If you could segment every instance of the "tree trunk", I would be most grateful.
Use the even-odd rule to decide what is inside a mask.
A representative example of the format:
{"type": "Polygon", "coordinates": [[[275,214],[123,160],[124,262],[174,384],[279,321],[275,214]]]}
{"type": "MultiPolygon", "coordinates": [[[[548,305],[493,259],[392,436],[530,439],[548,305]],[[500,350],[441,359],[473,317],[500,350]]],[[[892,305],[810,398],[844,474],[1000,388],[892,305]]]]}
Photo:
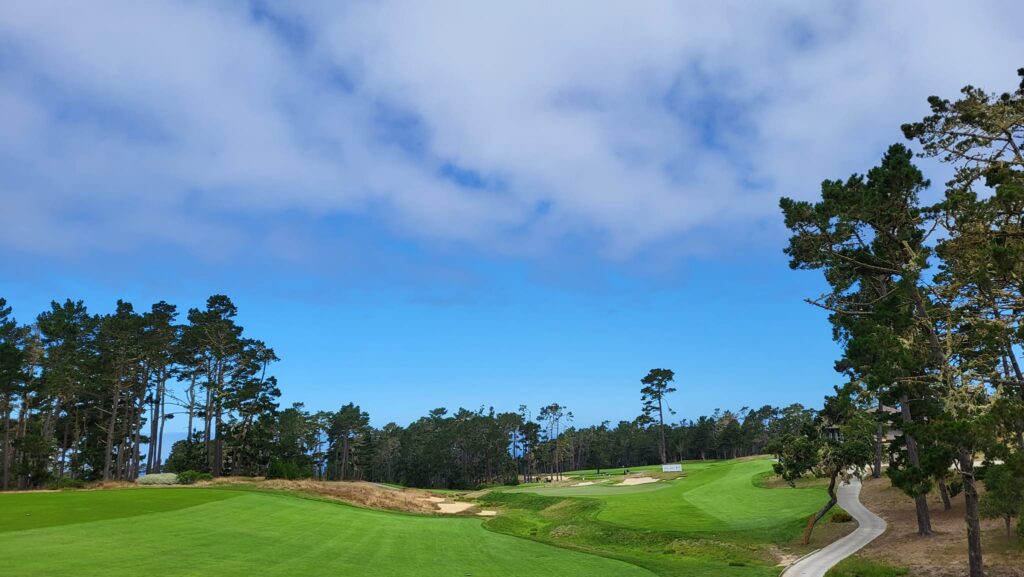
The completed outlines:
{"type": "Polygon", "coordinates": [[[81,429],[81,416],[80,411],[76,408],[73,423],[73,437],[70,468],[72,477],[77,478],[79,475],[80,464],[79,460],[81,451],[80,448],[82,440],[81,429]]]}
{"type": "Polygon", "coordinates": [[[222,436],[223,432],[222,413],[222,408],[218,400],[216,410],[216,422],[215,437],[213,442],[214,448],[212,474],[215,478],[221,476],[223,464],[223,441],[222,436]]]}
{"type": "Polygon", "coordinates": [[[113,445],[119,405],[119,398],[120,388],[115,388],[112,404],[111,415],[107,430],[105,453],[104,466],[102,477],[103,481],[109,481],[111,472],[113,445]]]}
{"type": "Polygon", "coordinates": [[[949,490],[946,486],[946,479],[939,479],[939,493],[942,497],[942,509],[947,510],[954,508],[952,504],[949,500],[949,490]]]}
{"type": "Polygon", "coordinates": [[[154,462],[158,459],[154,458],[157,450],[157,439],[159,424],[160,396],[160,391],[162,384],[158,379],[154,390],[150,412],[150,432],[146,460],[146,474],[155,473],[154,462]]]}
{"type": "Polygon", "coordinates": [[[10,416],[10,395],[5,395],[2,416],[4,420],[4,432],[2,452],[2,473],[0,477],[0,489],[5,490],[9,489],[9,478],[11,457],[10,426],[11,421],[10,416]]]}
{"type": "Polygon", "coordinates": [[[951,509],[951,503],[949,494],[946,483],[944,479],[939,479],[938,484],[939,488],[941,497],[943,502],[944,508],[947,511],[951,509]]]}
{"type": "Polygon", "coordinates": [[[343,436],[341,461],[340,464],[340,480],[347,480],[348,470],[349,450],[350,452],[348,431],[347,430],[343,436]]]}
{"type": "Polygon", "coordinates": [[[658,403],[660,432],[660,455],[662,464],[667,463],[666,450],[666,442],[665,427],[663,417],[662,399],[659,396],[658,403]]]}
{"type": "Polygon", "coordinates": [[[981,531],[979,517],[979,503],[974,470],[974,454],[968,451],[961,451],[959,457],[961,473],[964,487],[965,509],[965,519],[967,526],[969,571],[970,577],[983,577],[983,559],[982,554],[981,531]]]}
{"type": "Polygon", "coordinates": [[[881,472],[883,449],[885,438],[885,431],[884,424],[881,422],[883,413],[883,408],[881,400],[878,401],[877,417],[878,421],[876,429],[876,435],[874,459],[872,466],[872,477],[876,479],[880,478],[881,472]]]}
{"type": "Polygon", "coordinates": [[[828,491],[829,499],[827,503],[813,515],[809,518],[803,535],[802,542],[805,545],[809,544],[812,531],[818,522],[822,518],[837,504],[836,487],[837,479],[840,473],[839,471],[835,471],[831,476],[828,491]]]}
{"type": "MultiPolygon", "coordinates": [[[[926,495],[919,495],[914,497],[918,530],[918,534],[922,536],[930,535],[932,532],[926,495]]],[[[904,431],[907,448],[907,454],[910,465],[914,467],[919,467],[920,465],[917,443],[913,436],[904,431]]],[[[900,399],[901,409],[901,416],[904,423],[912,423],[913,420],[907,395],[903,394],[900,399]]]]}
{"type": "Polygon", "coordinates": [[[212,387],[207,383],[206,392],[206,400],[204,412],[204,431],[203,435],[204,451],[204,455],[207,461],[207,465],[212,471],[213,467],[213,460],[211,448],[211,430],[213,413],[212,408],[212,387]]]}
{"type": "Polygon", "coordinates": [[[872,466],[872,477],[876,479],[880,478],[881,474],[883,448],[884,432],[884,427],[882,423],[878,423],[876,430],[875,451],[872,466]]]}
{"type": "MultiPolygon", "coordinates": [[[[31,410],[32,404],[32,396],[26,392],[22,397],[22,403],[19,411],[18,424],[14,441],[16,446],[19,440],[23,440],[26,436],[27,432],[27,424],[31,410]]],[[[12,456],[11,463],[19,463],[23,461],[24,457],[24,453],[15,450],[12,456]]],[[[15,478],[15,483],[20,489],[23,485],[21,475],[15,478]]]]}
{"type": "MultiPolygon", "coordinates": [[[[141,438],[142,416],[144,412],[144,399],[140,397],[135,416],[133,439],[133,449],[131,470],[129,473],[129,480],[137,479],[139,475],[141,467],[141,453],[140,446],[141,438]]],[[[152,439],[149,444],[152,446],[152,439]]]]}
{"type": "MultiPolygon", "coordinates": [[[[162,466],[162,459],[163,447],[164,431],[166,419],[166,395],[165,391],[161,396],[158,416],[159,422],[159,427],[157,439],[157,449],[156,449],[153,469],[154,473],[160,473],[162,466]]],[[[191,431],[189,431],[189,436],[191,435],[191,431]]]]}

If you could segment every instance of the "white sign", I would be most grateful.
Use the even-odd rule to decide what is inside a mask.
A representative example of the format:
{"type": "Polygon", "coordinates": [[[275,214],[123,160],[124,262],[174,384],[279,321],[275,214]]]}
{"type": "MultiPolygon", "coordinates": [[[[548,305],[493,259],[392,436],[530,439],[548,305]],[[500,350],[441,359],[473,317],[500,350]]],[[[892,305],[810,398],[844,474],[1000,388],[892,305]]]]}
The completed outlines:
{"type": "Polygon", "coordinates": [[[662,473],[677,472],[682,472],[682,464],[662,464],[662,473]]]}

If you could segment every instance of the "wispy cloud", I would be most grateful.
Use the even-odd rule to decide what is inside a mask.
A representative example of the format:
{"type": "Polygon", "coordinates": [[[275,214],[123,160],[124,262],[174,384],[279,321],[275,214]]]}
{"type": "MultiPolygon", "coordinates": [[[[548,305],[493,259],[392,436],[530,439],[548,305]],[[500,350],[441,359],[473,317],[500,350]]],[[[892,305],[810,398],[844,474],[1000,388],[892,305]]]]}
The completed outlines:
{"type": "Polygon", "coordinates": [[[9,2],[0,5],[0,249],[53,255],[120,252],[154,242],[205,255],[244,250],[255,243],[276,259],[321,243],[314,232],[336,215],[368,219],[388,235],[417,242],[465,244],[479,250],[539,256],[567,243],[614,260],[669,246],[680,252],[702,251],[764,234],[779,195],[811,195],[820,179],[863,169],[897,133],[899,123],[922,115],[925,95],[952,93],[964,83],[1006,88],[1024,53],[1024,10],[1016,2],[944,3],[927,2],[769,3],[727,2],[559,3],[410,2],[266,4],[175,2],[9,2]],[[318,225],[294,234],[273,222],[283,213],[318,225]]]}

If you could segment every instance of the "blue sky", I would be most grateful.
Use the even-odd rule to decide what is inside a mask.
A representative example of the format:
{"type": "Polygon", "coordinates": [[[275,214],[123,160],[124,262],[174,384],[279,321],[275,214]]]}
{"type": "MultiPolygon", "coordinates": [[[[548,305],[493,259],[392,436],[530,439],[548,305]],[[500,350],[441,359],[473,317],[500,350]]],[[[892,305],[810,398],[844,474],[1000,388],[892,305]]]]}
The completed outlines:
{"type": "MultiPolygon", "coordinates": [[[[821,180],[866,170],[899,135],[899,123],[922,117],[928,94],[952,95],[966,82],[1001,91],[1013,86],[1023,50],[1024,9],[1014,2],[978,2],[966,13],[953,2],[644,3],[561,3],[357,2],[261,3],[11,2],[0,5],[0,249],[4,262],[0,291],[25,322],[52,299],[82,298],[96,311],[109,311],[119,297],[143,306],[160,299],[193,308],[214,292],[231,295],[249,332],[276,348],[284,402],[305,401],[310,408],[334,408],[352,400],[370,411],[375,423],[406,422],[437,406],[508,409],[557,401],[572,407],[580,423],[633,418],[639,410],[638,381],[651,367],[666,366],[679,373],[678,416],[690,418],[714,409],[800,402],[813,405],[840,380],[831,369],[836,353],[824,315],[800,300],[822,290],[816,274],[789,271],[781,251],[786,239],[776,207],[780,195],[812,199],[821,180]]],[[[944,181],[942,168],[924,163],[934,182],[944,181]]]]}

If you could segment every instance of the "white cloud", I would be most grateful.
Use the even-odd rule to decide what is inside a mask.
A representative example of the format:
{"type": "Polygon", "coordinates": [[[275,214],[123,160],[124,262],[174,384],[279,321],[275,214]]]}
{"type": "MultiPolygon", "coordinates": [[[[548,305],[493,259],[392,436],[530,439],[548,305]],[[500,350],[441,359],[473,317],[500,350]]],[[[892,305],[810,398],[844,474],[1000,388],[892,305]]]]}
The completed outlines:
{"type": "Polygon", "coordinates": [[[951,95],[965,82],[997,89],[1010,87],[1023,50],[1024,9],[1011,2],[975,3],[968,12],[953,2],[762,3],[736,2],[555,3],[397,2],[304,4],[269,18],[246,6],[183,2],[8,2],[0,7],[0,194],[9,200],[0,216],[0,246],[19,251],[101,251],[154,240],[201,252],[212,243],[231,251],[252,234],[236,218],[269,218],[278,211],[297,211],[312,219],[334,214],[371,215],[397,235],[420,240],[466,242],[489,251],[537,253],[568,235],[590,238],[594,252],[619,259],[668,242],[701,251],[711,236],[750,235],[775,218],[778,195],[812,196],[819,180],[867,168],[886,144],[899,138],[898,125],[922,115],[927,94],[951,95]],[[467,187],[442,174],[446,165],[480,176],[493,187],[467,187]]]}

